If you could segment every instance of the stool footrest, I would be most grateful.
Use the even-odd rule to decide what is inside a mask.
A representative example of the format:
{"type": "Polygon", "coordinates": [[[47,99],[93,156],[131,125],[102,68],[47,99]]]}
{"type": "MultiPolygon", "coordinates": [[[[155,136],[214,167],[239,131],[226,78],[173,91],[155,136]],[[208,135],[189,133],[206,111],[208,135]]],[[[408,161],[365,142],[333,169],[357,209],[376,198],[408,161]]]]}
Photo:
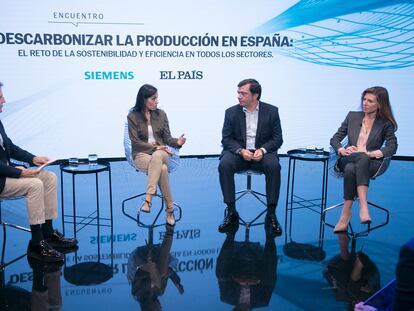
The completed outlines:
{"type": "MultiPolygon", "coordinates": [[[[122,213],[127,217],[131,219],[136,222],[139,227],[148,228],[153,228],[165,225],[167,223],[158,221],[163,210],[165,205],[163,196],[156,194],[155,193],[154,197],[158,197],[161,201],[160,207],[156,214],[155,218],[149,222],[145,222],[145,220],[142,220],[142,213],[139,208],[138,209],[139,204],[136,205],[135,213],[131,213],[131,212],[127,210],[127,202],[131,201],[138,198],[143,197],[147,194],[142,192],[141,194],[135,195],[127,198],[122,201],[122,213]]],[[[176,222],[180,221],[182,217],[182,210],[179,204],[173,202],[174,206],[174,211],[178,211],[178,215],[175,219],[176,222]]],[[[149,213],[144,213],[147,214],[149,213]]]]}

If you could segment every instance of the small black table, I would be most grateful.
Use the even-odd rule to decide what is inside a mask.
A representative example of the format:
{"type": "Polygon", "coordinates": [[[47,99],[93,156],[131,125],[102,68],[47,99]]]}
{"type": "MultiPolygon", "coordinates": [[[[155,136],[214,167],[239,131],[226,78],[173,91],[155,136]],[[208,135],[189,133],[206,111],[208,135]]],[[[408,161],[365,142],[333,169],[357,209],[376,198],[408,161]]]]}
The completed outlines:
{"type": "Polygon", "coordinates": [[[321,150],[309,149],[295,149],[287,152],[289,159],[289,164],[286,199],[285,230],[286,229],[284,250],[287,255],[293,255],[290,257],[295,257],[303,259],[318,260],[323,260],[325,256],[323,249],[324,231],[324,225],[323,212],[326,206],[328,183],[328,170],[329,152],[321,150]],[[320,197],[310,199],[306,199],[296,194],[295,183],[296,165],[296,161],[304,161],[316,163],[322,163],[321,172],[322,176],[321,191],[320,197]],[[320,219],[319,228],[318,244],[316,248],[312,245],[297,243],[292,241],[293,210],[299,210],[301,209],[308,209],[318,214],[320,219]]]}
{"type": "MultiPolygon", "coordinates": [[[[97,164],[93,165],[89,164],[86,159],[85,161],[80,161],[77,166],[72,166],[66,161],[60,164],[61,178],[61,183],[62,227],[64,235],[65,233],[65,223],[72,223],[73,227],[74,237],[76,238],[78,232],[88,225],[93,225],[97,227],[98,262],[97,264],[100,264],[101,252],[100,234],[101,227],[110,227],[111,237],[113,236],[113,220],[112,191],[111,167],[109,162],[102,160],[98,160],[97,164]],[[76,206],[76,177],[79,175],[85,175],[88,174],[95,174],[95,192],[96,208],[89,215],[79,215],[76,206]],[[104,194],[99,194],[99,183],[100,179],[98,175],[107,172],[108,179],[109,211],[109,217],[102,217],[100,209],[104,194]],[[64,195],[64,178],[65,174],[71,176],[72,194],[72,214],[65,214],[64,195]]],[[[111,238],[110,249],[112,255],[113,253],[113,239],[111,238]]],[[[113,267],[113,256],[111,256],[111,267],[113,267]]],[[[112,270],[108,269],[110,272],[112,277],[112,270]]],[[[74,259],[78,259],[76,255],[74,259]]]]}

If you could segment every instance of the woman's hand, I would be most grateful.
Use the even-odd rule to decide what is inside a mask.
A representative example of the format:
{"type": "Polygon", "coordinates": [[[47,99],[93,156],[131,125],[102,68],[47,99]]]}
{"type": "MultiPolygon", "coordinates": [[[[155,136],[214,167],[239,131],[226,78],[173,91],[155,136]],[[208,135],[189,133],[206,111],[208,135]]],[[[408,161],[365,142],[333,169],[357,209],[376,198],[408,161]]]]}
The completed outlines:
{"type": "Polygon", "coordinates": [[[186,142],[186,137],[185,139],[184,134],[183,134],[177,139],[177,143],[180,147],[181,146],[186,142]]]}
{"type": "Polygon", "coordinates": [[[367,154],[370,158],[374,158],[378,159],[383,158],[383,154],[381,150],[377,150],[373,151],[367,152],[367,154]]]}
{"type": "Polygon", "coordinates": [[[338,149],[338,154],[341,156],[348,156],[353,153],[358,151],[356,146],[350,146],[346,148],[346,149],[342,147],[338,149]]]}
{"type": "Polygon", "coordinates": [[[162,145],[161,146],[158,142],[157,144],[153,144],[157,151],[159,150],[164,151],[168,154],[171,155],[173,154],[168,146],[162,145]]]}
{"type": "Polygon", "coordinates": [[[164,145],[155,145],[156,149],[156,150],[160,150],[168,152],[168,147],[164,145]]]}

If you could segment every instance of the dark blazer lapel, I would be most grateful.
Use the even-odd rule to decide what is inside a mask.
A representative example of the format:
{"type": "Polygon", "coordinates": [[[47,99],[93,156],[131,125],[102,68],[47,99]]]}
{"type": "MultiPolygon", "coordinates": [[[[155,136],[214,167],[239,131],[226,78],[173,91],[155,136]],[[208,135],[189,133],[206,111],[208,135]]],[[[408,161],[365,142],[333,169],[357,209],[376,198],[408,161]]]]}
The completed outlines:
{"type": "Polygon", "coordinates": [[[238,115],[237,117],[240,123],[240,127],[244,143],[245,146],[246,144],[246,119],[245,114],[242,107],[240,105],[238,110],[238,115]]]}
{"type": "Polygon", "coordinates": [[[367,141],[367,146],[374,140],[378,133],[380,133],[384,125],[383,124],[384,121],[380,119],[376,118],[372,127],[369,135],[367,141]]]}
{"type": "Polygon", "coordinates": [[[261,134],[261,133],[264,123],[266,115],[265,107],[266,108],[263,104],[264,103],[259,102],[259,106],[258,119],[256,135],[256,141],[257,141],[261,134]]]}
{"type": "Polygon", "coordinates": [[[0,133],[2,137],[1,137],[3,141],[3,145],[4,147],[3,149],[0,144],[0,147],[0,148],[4,150],[7,154],[9,154],[8,145],[6,142],[7,138],[7,135],[6,135],[4,127],[1,121],[0,122],[0,133]]]}
{"type": "Polygon", "coordinates": [[[348,129],[348,131],[349,145],[353,145],[356,146],[361,128],[362,126],[362,122],[364,115],[364,113],[363,112],[356,114],[355,118],[349,120],[348,129]]]}

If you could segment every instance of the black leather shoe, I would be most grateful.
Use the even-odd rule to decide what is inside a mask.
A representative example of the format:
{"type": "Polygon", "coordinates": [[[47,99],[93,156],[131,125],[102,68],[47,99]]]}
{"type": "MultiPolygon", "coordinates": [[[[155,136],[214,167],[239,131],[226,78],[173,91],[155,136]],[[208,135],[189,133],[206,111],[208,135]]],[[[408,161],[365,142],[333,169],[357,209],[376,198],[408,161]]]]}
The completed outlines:
{"type": "Polygon", "coordinates": [[[30,240],[27,251],[27,256],[41,261],[48,262],[58,262],[63,260],[64,258],[63,254],[55,250],[48,244],[46,240],[42,240],[38,243],[33,243],[30,240]]]}
{"type": "Polygon", "coordinates": [[[281,236],[283,232],[280,224],[277,219],[276,215],[272,213],[268,214],[267,213],[265,220],[265,224],[266,234],[269,236],[281,236]]]}
{"type": "Polygon", "coordinates": [[[46,237],[46,240],[48,244],[54,248],[73,248],[77,246],[78,242],[76,239],[72,238],[65,238],[62,233],[56,230],[54,230],[54,232],[50,235],[46,237]]]}
{"type": "Polygon", "coordinates": [[[218,230],[221,233],[230,233],[228,232],[234,233],[238,230],[239,224],[239,216],[237,212],[233,213],[228,213],[224,219],[222,224],[219,225],[218,230]]]}
{"type": "Polygon", "coordinates": [[[27,257],[29,265],[33,270],[34,271],[38,271],[44,273],[50,273],[55,272],[60,270],[64,263],[63,261],[53,262],[49,262],[41,261],[32,257],[27,257]]]}

